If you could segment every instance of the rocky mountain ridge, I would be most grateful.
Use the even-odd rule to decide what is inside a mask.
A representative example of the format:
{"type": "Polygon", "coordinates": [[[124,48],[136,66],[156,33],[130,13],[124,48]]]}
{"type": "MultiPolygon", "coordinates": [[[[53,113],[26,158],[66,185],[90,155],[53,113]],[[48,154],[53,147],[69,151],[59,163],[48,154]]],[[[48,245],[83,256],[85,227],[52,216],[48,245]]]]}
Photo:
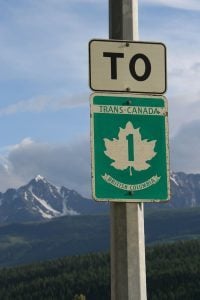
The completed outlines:
{"type": "MultiPolygon", "coordinates": [[[[81,214],[95,214],[104,213],[109,211],[109,204],[106,202],[102,203],[98,203],[90,199],[85,198],[75,191],[62,186],[63,187],[58,187],[48,182],[45,178],[40,175],[38,175],[27,184],[17,189],[9,189],[4,193],[0,193],[0,224],[17,222],[38,221],[50,219],[67,215],[75,216],[81,214]]],[[[200,174],[186,174],[182,172],[172,172],[170,176],[172,197],[168,203],[154,204],[148,204],[148,207],[157,207],[162,208],[167,207],[176,208],[200,206],[200,174]]]]}
{"type": "Polygon", "coordinates": [[[4,193],[0,193],[0,223],[22,222],[33,221],[37,221],[59,217],[66,215],[70,215],[74,216],[76,215],[89,213],[90,214],[95,213],[96,207],[95,202],[89,199],[85,198],[75,191],[62,186],[63,187],[58,187],[50,183],[42,176],[38,175],[27,184],[17,189],[9,189],[4,193]]]}

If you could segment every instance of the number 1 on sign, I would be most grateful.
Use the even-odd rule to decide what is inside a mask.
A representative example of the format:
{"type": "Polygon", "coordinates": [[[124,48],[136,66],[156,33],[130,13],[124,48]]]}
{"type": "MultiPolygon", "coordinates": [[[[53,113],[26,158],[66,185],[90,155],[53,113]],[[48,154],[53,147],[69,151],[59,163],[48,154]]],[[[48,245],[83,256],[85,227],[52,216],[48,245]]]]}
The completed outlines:
{"type": "Polygon", "coordinates": [[[130,161],[134,161],[134,138],[133,134],[128,134],[126,138],[128,142],[128,160],[130,161]]]}

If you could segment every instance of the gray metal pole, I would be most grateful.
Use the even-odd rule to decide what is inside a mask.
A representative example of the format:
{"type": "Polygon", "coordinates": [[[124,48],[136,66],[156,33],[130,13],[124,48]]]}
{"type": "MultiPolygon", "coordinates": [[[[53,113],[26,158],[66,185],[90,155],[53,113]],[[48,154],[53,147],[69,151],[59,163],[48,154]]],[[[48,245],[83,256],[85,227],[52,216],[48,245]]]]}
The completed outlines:
{"type": "MultiPolygon", "coordinates": [[[[111,300],[147,300],[146,283],[145,249],[144,228],[144,221],[143,204],[127,203],[111,203],[111,300]]],[[[132,40],[138,40],[138,0],[109,0],[109,39],[132,40]]]]}

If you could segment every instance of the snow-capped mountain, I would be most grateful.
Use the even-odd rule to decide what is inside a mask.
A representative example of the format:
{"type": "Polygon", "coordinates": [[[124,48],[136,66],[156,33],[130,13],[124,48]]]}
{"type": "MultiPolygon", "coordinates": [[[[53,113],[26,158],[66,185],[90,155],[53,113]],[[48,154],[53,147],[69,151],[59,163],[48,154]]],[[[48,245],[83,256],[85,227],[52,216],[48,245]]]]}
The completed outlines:
{"type": "Polygon", "coordinates": [[[171,201],[169,201],[169,206],[174,207],[191,207],[200,206],[200,174],[186,174],[182,172],[173,172],[170,174],[171,188],[171,201]]]}
{"type": "Polygon", "coordinates": [[[75,191],[62,187],[60,188],[50,183],[42,176],[38,175],[28,183],[28,184],[17,189],[9,189],[4,193],[0,193],[0,223],[35,221],[54,218],[55,217],[59,217],[65,215],[74,215],[91,213],[95,213],[96,207],[94,201],[87,199],[83,197],[75,191]]]}
{"type": "MultiPolygon", "coordinates": [[[[17,189],[9,189],[4,193],[0,193],[0,224],[4,223],[19,222],[35,221],[49,219],[66,215],[70,215],[73,216],[81,214],[85,214],[104,213],[109,211],[109,207],[108,203],[98,203],[90,199],[87,199],[83,197],[78,193],[65,187],[57,187],[49,182],[42,176],[38,175],[27,184],[17,189]]],[[[172,172],[170,177],[171,181],[171,192],[172,196],[170,201],[166,204],[148,204],[148,207],[155,207],[159,208],[164,207],[168,207],[175,208],[200,206],[200,174],[186,174],[182,172],[176,173],[172,172]]]]}

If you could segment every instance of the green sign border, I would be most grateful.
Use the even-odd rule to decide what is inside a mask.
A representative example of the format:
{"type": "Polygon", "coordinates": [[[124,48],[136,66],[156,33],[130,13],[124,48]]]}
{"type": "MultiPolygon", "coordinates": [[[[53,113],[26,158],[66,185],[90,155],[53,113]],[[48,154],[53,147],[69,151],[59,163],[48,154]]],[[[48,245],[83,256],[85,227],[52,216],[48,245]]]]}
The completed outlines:
{"type": "MultiPolygon", "coordinates": [[[[90,98],[91,120],[91,143],[92,165],[92,194],[93,198],[97,201],[124,202],[134,202],[139,203],[144,202],[148,203],[153,202],[165,202],[169,201],[170,195],[170,182],[169,159],[169,145],[168,122],[168,112],[167,99],[163,96],[150,96],[146,95],[114,93],[93,93],[90,98]],[[134,100],[135,106],[142,107],[142,102],[148,103],[148,106],[155,108],[155,107],[166,110],[164,115],[163,115],[165,127],[165,133],[164,131],[166,150],[165,148],[166,158],[165,156],[166,164],[166,178],[166,182],[164,188],[166,190],[165,195],[160,199],[155,198],[146,196],[145,199],[138,198],[133,198],[133,195],[130,189],[134,189],[137,190],[137,186],[140,186],[140,190],[143,189],[149,190],[147,188],[159,181],[159,177],[156,173],[150,178],[144,182],[140,183],[135,181],[132,185],[128,184],[124,187],[121,185],[120,189],[129,189],[129,192],[127,192],[126,198],[121,197],[121,196],[114,198],[110,196],[106,197],[98,197],[96,190],[96,181],[95,148],[95,123],[94,119],[95,110],[95,106],[97,105],[99,98],[99,104],[110,105],[121,105],[122,101],[127,104],[129,100],[134,100]],[[96,102],[96,104],[93,103],[96,102]],[[143,186],[140,185],[143,184],[143,186]]],[[[107,181],[114,186],[121,184],[121,183],[113,178],[105,172],[102,180],[107,181]]],[[[114,115],[110,112],[109,111],[110,116],[114,115]]],[[[148,117],[148,113],[145,116],[146,119],[148,117]]],[[[106,115],[109,113],[105,113],[106,115]]]]}

